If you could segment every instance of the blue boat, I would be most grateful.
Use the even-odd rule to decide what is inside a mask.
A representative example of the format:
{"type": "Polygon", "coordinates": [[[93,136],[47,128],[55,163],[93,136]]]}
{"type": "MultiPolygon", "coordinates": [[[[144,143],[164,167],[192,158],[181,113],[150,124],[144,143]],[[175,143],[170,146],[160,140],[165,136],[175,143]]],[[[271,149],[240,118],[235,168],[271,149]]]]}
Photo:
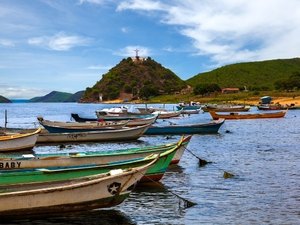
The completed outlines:
{"type": "Polygon", "coordinates": [[[152,126],[148,128],[144,134],[147,135],[172,135],[193,134],[211,134],[218,133],[219,128],[221,127],[225,120],[223,119],[218,119],[220,120],[215,120],[211,122],[202,124],[190,124],[178,125],[158,126],[152,126]]]}

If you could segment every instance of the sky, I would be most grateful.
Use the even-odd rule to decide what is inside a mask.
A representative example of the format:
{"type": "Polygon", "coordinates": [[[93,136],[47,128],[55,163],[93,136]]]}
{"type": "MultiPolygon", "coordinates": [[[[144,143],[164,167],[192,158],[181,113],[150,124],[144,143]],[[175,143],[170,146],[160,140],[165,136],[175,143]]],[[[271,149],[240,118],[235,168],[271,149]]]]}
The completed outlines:
{"type": "Polygon", "coordinates": [[[182,79],[186,80],[200,73],[210,71],[221,66],[235,63],[299,57],[300,45],[300,0],[294,0],[162,0],[0,0],[0,95],[12,99],[20,98],[25,99],[45,95],[54,90],[72,93],[91,87],[111,68],[115,66],[124,58],[135,56],[135,49],[139,50],[139,56],[150,57],[172,71],[182,79]]]}

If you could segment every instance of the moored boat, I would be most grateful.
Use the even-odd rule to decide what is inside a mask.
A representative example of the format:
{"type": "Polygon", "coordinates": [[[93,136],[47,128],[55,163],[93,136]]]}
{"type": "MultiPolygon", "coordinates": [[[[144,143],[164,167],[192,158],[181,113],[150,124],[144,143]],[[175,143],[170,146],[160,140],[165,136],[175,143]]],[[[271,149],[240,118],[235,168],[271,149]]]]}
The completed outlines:
{"type": "Polygon", "coordinates": [[[135,158],[130,160],[114,161],[102,164],[89,164],[74,166],[67,166],[65,167],[61,166],[47,167],[27,169],[18,169],[0,170],[0,188],[5,186],[9,187],[11,185],[20,185],[32,183],[43,183],[59,181],[70,179],[80,178],[81,177],[107,173],[111,170],[118,169],[126,169],[141,166],[148,163],[152,161],[158,157],[156,161],[152,166],[148,168],[146,173],[143,177],[141,181],[146,182],[153,181],[158,181],[162,178],[164,174],[175,154],[177,150],[177,146],[176,146],[163,152],[158,154],[151,154],[145,157],[139,158],[135,158]]]}
{"type": "Polygon", "coordinates": [[[208,123],[191,124],[173,125],[161,126],[157,126],[151,125],[153,126],[149,127],[145,133],[145,135],[156,135],[177,134],[207,134],[218,133],[219,128],[221,127],[225,120],[224,119],[220,119],[218,120],[212,121],[208,123]]]}
{"type": "Polygon", "coordinates": [[[15,218],[27,216],[56,213],[79,211],[85,211],[93,209],[111,207],[122,203],[129,195],[132,190],[133,185],[137,183],[144,175],[149,168],[158,159],[155,159],[147,164],[139,167],[131,168],[124,170],[120,169],[116,170],[112,170],[107,173],[81,177],[82,178],[67,179],[56,182],[51,182],[35,184],[27,184],[11,186],[10,187],[4,186],[0,187],[0,202],[0,218],[11,217],[15,218]]]}
{"type": "Polygon", "coordinates": [[[211,111],[220,112],[245,112],[249,111],[251,107],[250,106],[242,105],[207,105],[200,108],[205,112],[211,111]]]}
{"type": "Polygon", "coordinates": [[[183,102],[178,104],[176,107],[178,110],[198,110],[202,107],[201,106],[199,102],[195,102],[191,101],[193,102],[185,103],[183,102]]]}
{"type": "Polygon", "coordinates": [[[41,128],[39,128],[34,131],[29,133],[22,134],[20,133],[13,133],[3,132],[0,136],[0,152],[17,151],[31,150],[35,145],[40,132],[41,132],[41,128]]]}
{"type": "Polygon", "coordinates": [[[110,121],[100,121],[93,123],[86,123],[68,122],[52,121],[48,120],[44,120],[42,117],[38,117],[38,120],[41,125],[50,133],[69,133],[76,132],[95,131],[99,131],[112,130],[121,129],[125,126],[127,125],[128,121],[118,121],[114,122],[110,121]]]}
{"type": "Polygon", "coordinates": [[[156,111],[151,114],[158,115],[158,119],[166,119],[174,117],[176,117],[180,116],[180,115],[182,111],[183,110],[179,110],[175,111],[156,111]]]}
{"type": "Polygon", "coordinates": [[[224,113],[218,113],[214,111],[209,111],[210,114],[213,119],[218,119],[222,118],[227,120],[230,119],[261,119],[276,118],[280,118],[284,117],[287,111],[288,110],[283,110],[285,111],[280,111],[272,113],[250,113],[244,114],[236,112],[224,113]]]}
{"type": "Polygon", "coordinates": [[[93,131],[65,133],[50,133],[46,131],[42,132],[38,135],[37,143],[55,143],[78,142],[89,142],[94,141],[92,142],[111,141],[122,141],[135,140],[142,136],[147,129],[148,129],[151,124],[148,124],[140,126],[132,127],[128,127],[120,129],[108,130],[93,131]]]}
{"type": "MultiPolygon", "coordinates": [[[[128,121],[126,125],[127,126],[136,126],[148,124],[154,123],[157,118],[157,115],[150,115],[145,117],[139,118],[134,118],[136,119],[131,118],[124,121],[128,121]]],[[[82,117],[75,113],[72,113],[71,116],[76,122],[83,123],[87,122],[92,123],[94,122],[97,123],[99,119],[97,118],[88,118],[82,117]]],[[[110,120],[110,118],[102,118],[102,120],[107,121],[123,121],[121,120],[117,120],[117,118],[113,117],[113,120],[110,120]]]]}
{"type": "Polygon", "coordinates": [[[151,114],[133,114],[135,115],[129,114],[124,114],[126,115],[118,114],[108,114],[105,112],[100,111],[96,111],[96,115],[98,119],[108,121],[113,121],[128,120],[143,119],[151,117],[153,117],[153,115],[151,114]]]}
{"type": "Polygon", "coordinates": [[[171,149],[177,147],[175,155],[170,163],[178,163],[192,136],[190,134],[189,136],[183,137],[177,142],[170,143],[162,145],[152,146],[148,146],[136,148],[92,152],[60,153],[36,154],[11,155],[1,155],[0,162],[0,172],[4,170],[21,169],[25,169],[55,167],[64,167],[84,165],[92,165],[103,164],[120,161],[131,160],[137,158],[145,157],[151,154],[159,154],[171,149]]]}

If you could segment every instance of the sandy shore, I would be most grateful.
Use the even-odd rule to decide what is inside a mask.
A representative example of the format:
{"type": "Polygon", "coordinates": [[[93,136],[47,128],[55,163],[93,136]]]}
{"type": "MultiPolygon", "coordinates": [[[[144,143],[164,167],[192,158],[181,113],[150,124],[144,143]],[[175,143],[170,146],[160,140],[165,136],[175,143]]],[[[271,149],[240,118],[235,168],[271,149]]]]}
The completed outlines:
{"type": "MultiPolygon", "coordinates": [[[[296,106],[300,106],[300,96],[298,96],[293,98],[291,97],[274,97],[272,98],[272,102],[275,104],[288,105],[295,104],[296,106]]],[[[260,98],[255,98],[257,99],[252,99],[241,102],[240,101],[236,101],[236,103],[242,104],[257,105],[259,104],[260,98]]]]}
{"type": "MultiPolygon", "coordinates": [[[[295,104],[296,106],[300,106],[300,96],[295,96],[297,97],[272,97],[272,103],[276,104],[278,103],[282,105],[288,105],[295,104]]],[[[258,105],[260,101],[260,99],[259,97],[255,97],[247,100],[241,100],[231,101],[231,103],[240,104],[254,105],[258,105]]],[[[120,99],[116,99],[118,100],[106,101],[101,103],[114,104],[118,104],[122,103],[127,104],[120,99]]],[[[130,103],[129,101],[128,103],[130,103]]],[[[151,104],[150,102],[149,104],[151,104]]]]}

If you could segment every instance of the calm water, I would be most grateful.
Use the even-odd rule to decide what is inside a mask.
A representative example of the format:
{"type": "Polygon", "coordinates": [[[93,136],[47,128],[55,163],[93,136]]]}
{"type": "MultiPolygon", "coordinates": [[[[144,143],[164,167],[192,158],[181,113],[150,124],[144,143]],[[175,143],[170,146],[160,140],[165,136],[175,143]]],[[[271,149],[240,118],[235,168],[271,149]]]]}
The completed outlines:
{"type": "MultiPolygon", "coordinates": [[[[188,152],[184,153],[182,160],[178,166],[172,166],[165,175],[160,184],[154,184],[139,188],[133,192],[127,200],[120,205],[111,209],[56,216],[49,218],[0,222],[8,224],[137,224],[300,224],[300,110],[290,111],[287,114],[285,118],[275,119],[226,121],[217,135],[194,135],[188,149],[203,159],[214,162],[203,167],[198,167],[198,159],[188,152]],[[190,208],[185,208],[184,203],[179,196],[197,204],[190,208]],[[234,174],[234,178],[228,179],[223,178],[224,171],[234,174]]],[[[17,104],[0,104],[0,126],[4,126],[4,109],[8,110],[8,127],[36,127],[36,116],[42,116],[46,119],[57,120],[70,120],[70,112],[76,112],[83,116],[92,117],[96,109],[111,107],[114,105],[80,104],[21,103],[17,104]]],[[[61,150],[58,146],[38,146],[33,149],[37,152],[76,151],[93,151],[101,149],[111,149],[165,143],[178,140],[180,136],[150,136],[128,143],[101,143],[70,145],[61,150]]],[[[208,122],[211,117],[206,113],[200,113],[199,115],[169,120],[175,123],[208,122]]],[[[168,109],[173,109],[175,105],[166,105],[168,109]]],[[[253,107],[251,111],[257,111],[253,107]]],[[[166,120],[160,123],[168,123],[166,120]]]]}

